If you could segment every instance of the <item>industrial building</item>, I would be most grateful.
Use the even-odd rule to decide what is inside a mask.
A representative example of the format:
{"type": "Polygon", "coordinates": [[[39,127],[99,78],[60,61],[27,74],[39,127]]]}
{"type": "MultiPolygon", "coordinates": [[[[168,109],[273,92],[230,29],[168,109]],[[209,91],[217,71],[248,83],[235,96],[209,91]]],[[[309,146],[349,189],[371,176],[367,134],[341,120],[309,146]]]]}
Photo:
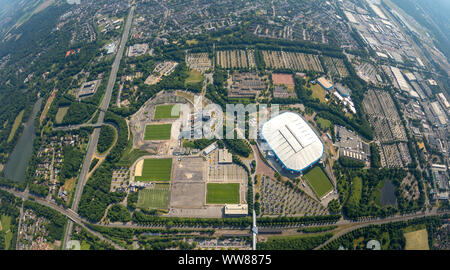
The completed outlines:
{"type": "Polygon", "coordinates": [[[312,129],[302,117],[296,113],[290,112],[285,112],[272,118],[264,124],[261,131],[261,135],[282,165],[286,169],[293,172],[301,172],[310,167],[322,158],[324,151],[324,147],[320,139],[312,129]]]}
{"type": "Polygon", "coordinates": [[[80,99],[88,97],[94,95],[100,83],[100,80],[95,80],[93,81],[85,82],[80,88],[78,92],[78,99],[80,99]]]}

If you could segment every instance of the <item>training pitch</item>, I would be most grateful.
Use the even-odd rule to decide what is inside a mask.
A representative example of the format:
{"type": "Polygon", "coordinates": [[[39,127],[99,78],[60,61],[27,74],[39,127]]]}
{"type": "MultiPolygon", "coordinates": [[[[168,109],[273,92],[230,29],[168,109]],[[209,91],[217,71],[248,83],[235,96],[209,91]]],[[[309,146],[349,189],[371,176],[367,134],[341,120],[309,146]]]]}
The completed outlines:
{"type": "Polygon", "coordinates": [[[155,187],[152,189],[144,189],[139,191],[139,195],[137,205],[138,208],[145,209],[167,209],[168,207],[169,184],[155,184],[155,187]]]}
{"type": "Polygon", "coordinates": [[[146,126],[144,140],[168,140],[170,139],[171,129],[172,124],[163,124],[159,125],[148,125],[146,126]]]}
{"type": "Polygon", "coordinates": [[[239,193],[240,183],[207,183],[207,191],[206,204],[239,204],[240,198],[239,193]]]}
{"type": "Polygon", "coordinates": [[[160,106],[156,106],[154,117],[155,120],[165,119],[169,119],[174,118],[174,119],[179,118],[180,114],[180,110],[179,105],[158,105],[160,106]],[[172,109],[174,114],[172,116],[172,109]]]}
{"type": "Polygon", "coordinates": [[[135,181],[140,181],[144,182],[153,181],[159,181],[166,182],[170,181],[171,177],[172,159],[168,159],[145,159],[143,165],[141,176],[135,176],[135,181]]]}
{"type": "Polygon", "coordinates": [[[318,197],[321,198],[330,192],[333,188],[328,178],[325,174],[320,167],[315,167],[305,175],[306,180],[313,190],[318,197]]]}

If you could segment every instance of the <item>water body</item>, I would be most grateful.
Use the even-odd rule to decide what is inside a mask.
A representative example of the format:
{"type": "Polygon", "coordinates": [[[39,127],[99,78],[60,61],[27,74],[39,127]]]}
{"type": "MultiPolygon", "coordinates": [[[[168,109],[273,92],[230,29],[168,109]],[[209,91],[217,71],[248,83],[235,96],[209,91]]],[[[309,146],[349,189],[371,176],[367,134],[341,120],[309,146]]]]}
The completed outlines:
{"type": "Polygon", "coordinates": [[[390,180],[386,180],[384,185],[382,189],[381,190],[381,195],[380,202],[383,206],[390,205],[396,205],[396,201],[395,188],[391,181],[390,180]]]}
{"type": "Polygon", "coordinates": [[[25,125],[23,132],[18,141],[5,166],[3,171],[5,178],[12,180],[16,182],[23,182],[25,178],[26,169],[32,154],[33,148],[33,143],[35,136],[35,130],[34,121],[41,107],[42,103],[42,98],[39,98],[34,105],[32,112],[28,120],[25,125]]]}

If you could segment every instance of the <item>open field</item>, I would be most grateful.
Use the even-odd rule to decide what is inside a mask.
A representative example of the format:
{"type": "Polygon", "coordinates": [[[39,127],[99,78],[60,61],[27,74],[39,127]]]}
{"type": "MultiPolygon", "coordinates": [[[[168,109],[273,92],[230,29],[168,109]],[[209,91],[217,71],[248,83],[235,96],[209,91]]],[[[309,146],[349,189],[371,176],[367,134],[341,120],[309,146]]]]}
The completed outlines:
{"type": "Polygon", "coordinates": [[[160,125],[147,125],[145,131],[144,140],[169,140],[170,138],[172,124],[162,124],[160,125]]]}
{"type": "Polygon", "coordinates": [[[1,218],[1,232],[5,233],[4,234],[5,248],[5,250],[8,250],[10,246],[12,237],[13,237],[13,233],[10,231],[11,217],[6,215],[2,215],[1,218]]]}
{"type": "Polygon", "coordinates": [[[187,77],[185,81],[185,85],[192,84],[194,84],[199,83],[203,81],[203,76],[201,72],[196,70],[190,70],[189,72],[189,76],[187,77]]]}
{"type": "Polygon", "coordinates": [[[332,124],[331,121],[320,117],[317,117],[316,122],[319,125],[320,129],[325,130],[330,129],[332,124]]]}
{"type": "Polygon", "coordinates": [[[180,114],[180,106],[174,105],[159,105],[157,106],[156,106],[154,118],[156,120],[174,118],[179,118],[180,114]],[[172,111],[175,106],[174,114],[175,112],[175,115],[172,115],[172,111]]]}
{"type": "Polygon", "coordinates": [[[356,205],[360,202],[362,194],[362,179],[359,177],[355,177],[352,179],[351,186],[351,191],[350,196],[348,200],[349,203],[352,203],[356,205]]]}
{"type": "Polygon", "coordinates": [[[240,200],[239,193],[239,187],[240,187],[239,183],[207,183],[207,191],[206,204],[238,204],[240,200]]]}
{"type": "Polygon", "coordinates": [[[64,118],[68,111],[69,107],[70,106],[65,106],[67,107],[62,107],[58,108],[57,115],[56,113],[55,120],[57,124],[61,124],[64,118]]]}
{"type": "Polygon", "coordinates": [[[325,89],[320,86],[319,84],[314,84],[316,85],[311,85],[310,89],[312,92],[312,96],[313,98],[317,98],[321,101],[320,102],[324,103],[326,102],[325,97],[327,93],[325,89]]]}
{"type": "Polygon", "coordinates": [[[306,180],[313,190],[318,197],[318,198],[322,198],[322,197],[330,192],[333,188],[328,178],[325,174],[320,167],[315,167],[305,175],[306,180]]]}
{"type": "Polygon", "coordinates": [[[168,205],[169,185],[167,184],[155,184],[154,188],[148,189],[144,189],[139,191],[139,195],[137,205],[138,208],[145,209],[167,209],[168,205]]]}
{"type": "Polygon", "coordinates": [[[135,179],[137,181],[170,181],[171,177],[172,159],[145,159],[142,170],[141,176],[136,176],[135,179]]]}
{"type": "Polygon", "coordinates": [[[8,143],[13,139],[18,128],[22,121],[23,116],[24,114],[24,110],[22,110],[15,119],[15,120],[11,129],[9,136],[7,140],[8,143]]]}
{"type": "Polygon", "coordinates": [[[52,93],[48,100],[47,101],[45,105],[42,114],[41,112],[40,123],[42,126],[42,123],[46,116],[55,97],[57,91],[55,88],[52,93]]]}
{"type": "Polygon", "coordinates": [[[90,246],[86,241],[82,241],[81,244],[81,245],[80,249],[83,250],[90,250],[90,246]]]}
{"type": "Polygon", "coordinates": [[[405,250],[429,250],[428,239],[428,234],[426,229],[424,229],[420,230],[406,233],[404,233],[405,240],[406,238],[405,250]]]}

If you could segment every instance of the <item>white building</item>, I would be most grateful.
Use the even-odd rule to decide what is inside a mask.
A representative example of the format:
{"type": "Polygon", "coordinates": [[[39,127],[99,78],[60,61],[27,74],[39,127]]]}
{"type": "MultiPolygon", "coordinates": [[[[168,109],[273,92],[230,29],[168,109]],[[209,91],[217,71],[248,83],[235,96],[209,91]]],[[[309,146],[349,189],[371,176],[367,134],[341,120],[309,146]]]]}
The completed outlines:
{"type": "Polygon", "coordinates": [[[296,113],[290,112],[286,112],[274,117],[265,123],[262,128],[261,133],[262,136],[277,157],[286,169],[297,172],[300,172],[311,166],[320,160],[323,155],[324,147],[318,136],[301,116],[296,113]]]}

